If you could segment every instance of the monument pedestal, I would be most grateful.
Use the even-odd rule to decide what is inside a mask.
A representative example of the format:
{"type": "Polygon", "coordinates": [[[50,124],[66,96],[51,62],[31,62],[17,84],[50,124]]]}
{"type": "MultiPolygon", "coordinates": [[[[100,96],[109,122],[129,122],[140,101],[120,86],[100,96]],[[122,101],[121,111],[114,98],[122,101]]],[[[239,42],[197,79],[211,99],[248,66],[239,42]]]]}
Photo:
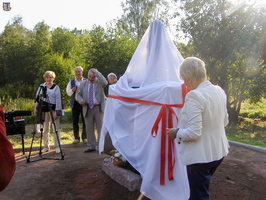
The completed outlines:
{"type": "Polygon", "coordinates": [[[121,167],[116,166],[112,163],[112,159],[110,158],[105,158],[102,165],[102,170],[114,180],[125,187],[130,191],[135,191],[140,189],[140,184],[141,186],[142,179],[140,175],[133,172],[127,169],[125,169],[121,167]]]}

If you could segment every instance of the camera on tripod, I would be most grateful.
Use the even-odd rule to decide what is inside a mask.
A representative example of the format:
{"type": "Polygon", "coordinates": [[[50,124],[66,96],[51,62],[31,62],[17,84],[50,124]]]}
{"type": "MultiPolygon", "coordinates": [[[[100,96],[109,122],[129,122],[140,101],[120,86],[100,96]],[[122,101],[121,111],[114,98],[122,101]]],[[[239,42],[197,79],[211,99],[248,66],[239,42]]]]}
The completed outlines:
{"type": "Polygon", "coordinates": [[[31,115],[31,111],[27,110],[21,110],[17,111],[10,111],[3,113],[5,114],[5,118],[6,134],[9,135],[21,134],[25,134],[25,119],[23,119],[15,120],[15,117],[18,116],[29,116],[31,115]]]}
{"type": "Polygon", "coordinates": [[[52,107],[56,105],[52,105],[48,102],[44,100],[42,100],[48,98],[47,95],[47,87],[44,85],[40,85],[41,92],[40,97],[38,94],[39,98],[38,96],[39,101],[38,99],[39,104],[37,105],[39,106],[38,109],[39,112],[41,108],[41,112],[49,112],[50,110],[50,108],[54,108],[55,110],[55,107],[52,107]],[[41,97],[43,98],[40,98],[41,97]]]}
{"type": "Polygon", "coordinates": [[[40,87],[42,91],[42,95],[45,99],[47,95],[47,87],[45,85],[41,85],[40,87]]]}

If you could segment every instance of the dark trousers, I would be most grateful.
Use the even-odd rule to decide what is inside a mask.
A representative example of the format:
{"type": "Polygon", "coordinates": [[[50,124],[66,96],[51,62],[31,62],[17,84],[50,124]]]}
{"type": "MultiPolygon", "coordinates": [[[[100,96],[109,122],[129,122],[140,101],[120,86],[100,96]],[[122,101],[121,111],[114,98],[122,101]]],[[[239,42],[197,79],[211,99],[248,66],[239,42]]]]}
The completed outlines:
{"type": "Polygon", "coordinates": [[[87,138],[86,134],[86,130],[84,118],[82,112],[82,106],[76,101],[75,100],[74,105],[72,109],[72,114],[73,126],[73,130],[75,139],[76,139],[80,140],[79,131],[79,116],[81,116],[82,122],[82,140],[83,140],[87,138]]]}
{"type": "Polygon", "coordinates": [[[190,188],[190,196],[189,200],[209,200],[209,186],[211,178],[217,168],[221,163],[223,159],[222,157],[222,159],[208,163],[203,163],[197,164],[187,165],[187,171],[190,188]]]}

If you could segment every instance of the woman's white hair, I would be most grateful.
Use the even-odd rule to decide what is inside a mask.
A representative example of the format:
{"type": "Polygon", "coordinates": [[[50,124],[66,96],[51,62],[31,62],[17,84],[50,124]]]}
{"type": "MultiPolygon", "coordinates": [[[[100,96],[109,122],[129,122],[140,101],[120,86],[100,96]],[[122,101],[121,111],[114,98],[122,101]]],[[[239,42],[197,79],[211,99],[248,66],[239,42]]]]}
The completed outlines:
{"type": "Polygon", "coordinates": [[[107,77],[108,78],[114,79],[117,80],[117,76],[113,73],[112,72],[108,74],[107,77]]]}
{"type": "Polygon", "coordinates": [[[203,79],[206,79],[206,72],[205,63],[200,59],[196,57],[186,57],[188,58],[184,59],[180,66],[180,76],[183,80],[188,78],[192,78],[194,80],[199,81],[203,79]]]}

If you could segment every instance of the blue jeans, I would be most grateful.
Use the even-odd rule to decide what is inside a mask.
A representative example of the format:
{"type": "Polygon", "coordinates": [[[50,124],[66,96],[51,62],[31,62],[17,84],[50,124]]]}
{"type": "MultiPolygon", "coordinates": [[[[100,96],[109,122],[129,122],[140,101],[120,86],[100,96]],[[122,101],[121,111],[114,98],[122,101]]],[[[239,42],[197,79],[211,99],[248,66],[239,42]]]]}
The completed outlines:
{"type": "Polygon", "coordinates": [[[217,168],[221,163],[223,159],[222,157],[222,159],[215,161],[214,161],[207,163],[201,163],[197,164],[187,165],[187,172],[189,181],[190,191],[190,196],[189,200],[209,200],[209,186],[211,178],[217,168]]]}

